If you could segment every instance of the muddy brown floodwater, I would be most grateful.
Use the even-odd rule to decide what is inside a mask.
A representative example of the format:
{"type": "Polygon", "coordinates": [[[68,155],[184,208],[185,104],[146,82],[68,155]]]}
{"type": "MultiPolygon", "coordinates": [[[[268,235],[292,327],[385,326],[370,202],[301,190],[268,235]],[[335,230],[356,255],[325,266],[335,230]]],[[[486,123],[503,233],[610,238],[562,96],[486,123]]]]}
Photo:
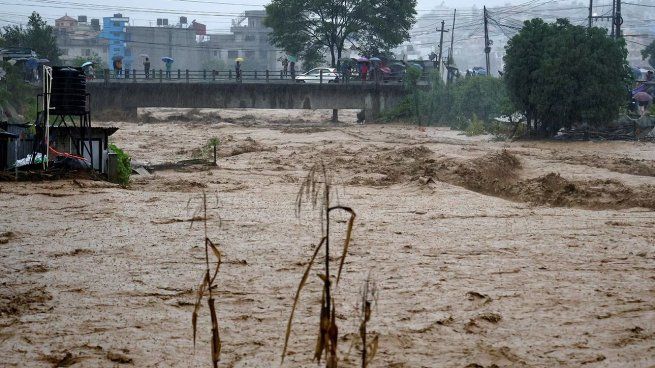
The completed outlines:
{"type": "MultiPolygon", "coordinates": [[[[104,367],[127,364],[139,367],[209,367],[210,321],[205,307],[200,313],[198,343],[193,351],[191,320],[195,290],[200,283],[204,267],[203,227],[189,221],[203,189],[210,196],[209,235],[220,246],[225,258],[217,280],[216,303],[223,348],[220,367],[278,367],[285,329],[296,287],[321,231],[317,215],[309,210],[296,217],[293,204],[301,181],[313,163],[323,159],[338,186],[338,203],[354,207],[357,218],[345,270],[335,294],[342,366],[357,367],[358,353],[348,352],[358,330],[357,309],[360,288],[368,273],[377,283],[379,298],[368,329],[380,335],[375,367],[655,367],[655,143],[623,142],[493,142],[488,136],[468,138],[447,129],[392,125],[326,124],[330,112],[242,111],[191,112],[165,119],[167,111],[156,111],[146,124],[103,123],[121,128],[112,139],[139,163],[156,168],[152,175],[134,176],[128,189],[89,179],[0,184],[0,366],[34,367],[69,366],[104,367]],[[202,148],[212,136],[220,139],[218,168],[198,163],[209,152],[202,148]]],[[[321,285],[315,269],[299,302],[285,367],[312,367],[321,285]]],[[[345,218],[337,218],[334,237],[345,234],[345,218]]],[[[343,112],[342,119],[354,122],[354,113],[343,112]]]]}

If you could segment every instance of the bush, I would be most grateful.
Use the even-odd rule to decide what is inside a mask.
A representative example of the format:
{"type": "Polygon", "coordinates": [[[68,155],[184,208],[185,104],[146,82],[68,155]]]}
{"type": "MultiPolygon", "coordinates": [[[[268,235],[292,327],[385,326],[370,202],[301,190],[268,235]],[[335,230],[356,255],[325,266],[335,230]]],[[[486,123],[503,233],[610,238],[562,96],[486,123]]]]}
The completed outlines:
{"type": "Polygon", "coordinates": [[[502,79],[485,76],[474,76],[465,78],[454,85],[452,93],[452,108],[455,116],[461,116],[467,119],[479,118],[485,123],[490,123],[493,119],[502,115],[502,109],[503,101],[506,97],[506,91],[502,79]]]}
{"type": "Polygon", "coordinates": [[[485,126],[482,121],[478,119],[476,115],[473,115],[472,119],[469,121],[468,125],[464,131],[466,136],[473,136],[485,134],[485,126]]]}
{"type": "Polygon", "coordinates": [[[429,90],[421,90],[416,84],[421,72],[414,68],[409,68],[406,83],[408,95],[399,105],[383,113],[383,121],[403,120],[414,117],[419,125],[425,121],[428,125],[449,126],[454,129],[461,130],[467,130],[471,122],[475,120],[475,129],[490,123],[497,117],[514,114],[514,110],[509,100],[503,80],[491,77],[478,76],[461,79],[449,85],[445,84],[438,73],[432,73],[429,90]]]}
{"type": "Polygon", "coordinates": [[[130,176],[132,172],[131,163],[131,157],[122,150],[117,147],[113,144],[109,144],[109,149],[116,153],[118,157],[118,169],[117,167],[118,175],[118,180],[119,184],[125,186],[129,184],[130,176]]]}
{"type": "Polygon", "coordinates": [[[411,119],[414,115],[412,109],[412,101],[411,97],[405,97],[400,104],[389,110],[384,111],[381,116],[381,121],[386,122],[390,122],[407,120],[411,119]]]}

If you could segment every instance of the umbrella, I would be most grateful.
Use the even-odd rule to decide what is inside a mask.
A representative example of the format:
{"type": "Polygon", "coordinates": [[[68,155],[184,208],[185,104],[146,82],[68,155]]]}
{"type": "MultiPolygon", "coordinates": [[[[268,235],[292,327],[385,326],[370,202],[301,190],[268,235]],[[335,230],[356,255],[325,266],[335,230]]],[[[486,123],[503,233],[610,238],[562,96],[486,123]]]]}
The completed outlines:
{"type": "Polygon", "coordinates": [[[292,55],[288,55],[287,57],[289,62],[293,62],[296,63],[297,61],[297,56],[292,55]]]}
{"type": "Polygon", "coordinates": [[[358,62],[368,62],[369,60],[365,57],[360,57],[356,59],[358,62]]]}
{"type": "Polygon", "coordinates": [[[124,59],[123,58],[123,56],[119,55],[115,55],[112,57],[112,61],[116,61],[124,59]]]}
{"type": "Polygon", "coordinates": [[[38,65],[39,62],[38,59],[34,58],[28,58],[26,62],[26,67],[29,69],[36,69],[38,65]]]}
{"type": "Polygon", "coordinates": [[[411,64],[412,67],[415,67],[421,70],[423,70],[423,66],[419,64],[413,63],[415,64],[411,64]]]}
{"type": "Polygon", "coordinates": [[[38,61],[41,65],[42,64],[50,63],[50,60],[45,58],[41,59],[38,59],[38,61]]]}
{"type": "Polygon", "coordinates": [[[373,61],[377,62],[382,60],[381,59],[377,57],[373,57],[369,59],[369,61],[373,61]]]}
{"type": "Polygon", "coordinates": [[[170,57],[162,57],[161,60],[166,63],[170,63],[174,62],[174,59],[170,57]]]}
{"type": "Polygon", "coordinates": [[[653,97],[649,94],[646,92],[637,92],[633,97],[636,101],[643,102],[649,102],[653,101],[653,97]]]}
{"type": "Polygon", "coordinates": [[[242,57],[238,57],[234,60],[237,62],[244,62],[244,58],[242,57]]]}
{"type": "Polygon", "coordinates": [[[91,61],[86,61],[88,62],[84,62],[81,66],[82,67],[84,67],[82,68],[95,64],[91,61]]]}
{"type": "Polygon", "coordinates": [[[141,54],[138,56],[145,58],[149,58],[149,55],[147,54],[141,54]]]}

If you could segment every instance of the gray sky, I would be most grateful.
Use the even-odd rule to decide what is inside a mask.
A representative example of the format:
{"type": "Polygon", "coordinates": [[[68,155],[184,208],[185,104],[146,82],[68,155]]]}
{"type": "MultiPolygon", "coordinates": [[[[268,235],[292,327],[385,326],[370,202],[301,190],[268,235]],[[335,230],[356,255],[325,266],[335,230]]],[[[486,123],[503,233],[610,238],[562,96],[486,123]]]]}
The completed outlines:
{"type": "MultiPolygon", "coordinates": [[[[67,14],[74,17],[78,15],[86,15],[90,18],[101,18],[119,12],[131,18],[134,25],[155,25],[156,18],[168,18],[170,23],[177,23],[178,16],[187,16],[190,23],[195,18],[198,22],[207,24],[209,32],[225,32],[229,30],[230,22],[236,15],[245,10],[261,9],[269,1],[265,0],[116,0],[109,1],[99,0],[0,0],[0,25],[26,23],[27,18],[32,11],[38,11],[49,23],[54,24],[54,19],[67,14]]],[[[449,7],[468,8],[475,4],[493,6],[505,5],[508,0],[445,0],[444,5],[449,7]]],[[[441,3],[433,0],[418,0],[418,16],[433,8],[441,3]]]]}

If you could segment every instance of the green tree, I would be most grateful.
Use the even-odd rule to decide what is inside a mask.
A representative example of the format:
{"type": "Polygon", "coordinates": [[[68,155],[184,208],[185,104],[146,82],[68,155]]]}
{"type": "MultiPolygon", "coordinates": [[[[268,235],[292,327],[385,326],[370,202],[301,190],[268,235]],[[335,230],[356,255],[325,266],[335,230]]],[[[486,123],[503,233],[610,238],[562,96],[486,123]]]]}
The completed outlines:
{"type": "Polygon", "coordinates": [[[365,49],[389,50],[409,38],[409,30],[414,22],[416,13],[416,0],[273,0],[266,6],[267,16],[264,21],[265,25],[273,29],[270,38],[273,44],[301,57],[307,54],[316,57],[318,49],[324,49],[332,66],[336,66],[348,42],[358,44],[365,49]]]}
{"type": "Polygon", "coordinates": [[[647,47],[641,51],[643,61],[644,59],[645,61],[648,57],[648,62],[651,66],[651,67],[655,68],[655,41],[654,39],[647,47]]]}
{"type": "Polygon", "coordinates": [[[523,29],[507,43],[506,49],[504,78],[511,102],[527,117],[528,126],[538,130],[540,134],[546,136],[555,134],[561,127],[569,128],[576,123],[585,123],[594,126],[606,123],[615,118],[624,100],[630,76],[625,43],[622,39],[616,40],[609,37],[604,29],[571,25],[567,20],[559,19],[556,23],[548,24],[538,18],[525,22],[523,29]]]}
{"type": "Polygon", "coordinates": [[[29,48],[37,53],[39,57],[48,59],[54,64],[58,64],[61,53],[56,44],[56,40],[53,27],[47,24],[37,12],[33,12],[29,18],[26,29],[21,26],[4,26],[0,36],[2,40],[0,44],[6,47],[22,47],[29,48]]]}
{"type": "Polygon", "coordinates": [[[6,71],[6,75],[0,82],[0,107],[13,106],[28,122],[33,121],[36,117],[36,95],[39,91],[24,81],[24,72],[21,66],[12,65],[7,62],[0,61],[0,67],[6,71]]]}

